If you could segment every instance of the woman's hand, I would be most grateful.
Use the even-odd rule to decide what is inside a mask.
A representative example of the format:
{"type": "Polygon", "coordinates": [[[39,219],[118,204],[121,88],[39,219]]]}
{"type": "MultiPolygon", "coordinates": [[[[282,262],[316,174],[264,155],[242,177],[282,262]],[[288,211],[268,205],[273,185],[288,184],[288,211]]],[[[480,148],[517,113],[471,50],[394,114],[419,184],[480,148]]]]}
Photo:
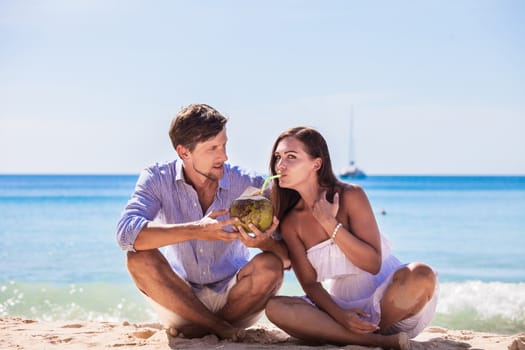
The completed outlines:
{"type": "Polygon", "coordinates": [[[242,243],[248,247],[253,248],[258,248],[262,250],[269,250],[273,245],[273,240],[272,235],[279,225],[279,221],[274,215],[272,225],[264,232],[260,230],[253,224],[248,224],[252,232],[247,233],[241,225],[237,226],[237,230],[239,231],[240,235],[238,238],[242,241],[242,243]]]}
{"type": "Polygon", "coordinates": [[[371,316],[361,310],[357,309],[351,309],[345,311],[345,322],[344,326],[350,331],[354,333],[358,333],[362,334],[371,333],[379,329],[378,325],[364,320],[361,318],[367,318],[371,316]]]}
{"type": "Polygon", "coordinates": [[[324,191],[321,195],[320,199],[314,202],[312,208],[312,214],[317,221],[322,225],[325,223],[329,222],[335,218],[339,209],[339,193],[334,193],[333,203],[329,202],[326,197],[328,191],[324,191]]]}

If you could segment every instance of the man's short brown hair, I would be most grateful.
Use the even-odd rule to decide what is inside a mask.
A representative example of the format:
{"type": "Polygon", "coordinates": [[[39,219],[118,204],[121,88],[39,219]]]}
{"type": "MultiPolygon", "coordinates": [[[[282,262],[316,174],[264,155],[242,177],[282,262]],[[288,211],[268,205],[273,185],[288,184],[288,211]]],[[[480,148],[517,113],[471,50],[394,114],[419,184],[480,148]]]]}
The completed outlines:
{"type": "Polygon", "coordinates": [[[186,147],[190,152],[194,150],[198,142],[203,142],[215,136],[223,130],[226,124],[227,120],[222,114],[210,106],[205,104],[191,104],[182,109],[174,118],[171,123],[169,130],[169,134],[172,144],[175,149],[179,145],[186,147]]]}

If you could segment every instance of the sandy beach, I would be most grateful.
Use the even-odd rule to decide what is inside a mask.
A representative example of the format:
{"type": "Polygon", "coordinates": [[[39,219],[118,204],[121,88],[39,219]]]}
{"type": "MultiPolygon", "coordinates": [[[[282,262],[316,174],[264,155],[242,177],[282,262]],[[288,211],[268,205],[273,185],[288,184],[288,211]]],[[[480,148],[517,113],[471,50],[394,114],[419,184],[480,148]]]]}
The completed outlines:
{"type": "MultiPolygon", "coordinates": [[[[159,324],[139,324],[83,321],[77,322],[50,322],[11,317],[0,319],[0,349],[36,349],[40,350],[49,349],[97,349],[116,348],[150,350],[173,349],[222,349],[226,350],[235,349],[276,349],[284,347],[292,350],[309,349],[349,349],[353,350],[370,348],[352,345],[344,346],[333,346],[329,345],[315,346],[306,345],[299,342],[273,326],[260,324],[247,330],[246,339],[241,343],[235,343],[227,341],[220,341],[216,336],[208,336],[198,339],[190,339],[169,337],[159,324]]],[[[430,327],[411,342],[411,349],[435,349],[439,350],[452,349],[496,349],[525,350],[525,333],[510,335],[504,335],[476,332],[465,330],[449,330],[437,327],[430,327]]]]}

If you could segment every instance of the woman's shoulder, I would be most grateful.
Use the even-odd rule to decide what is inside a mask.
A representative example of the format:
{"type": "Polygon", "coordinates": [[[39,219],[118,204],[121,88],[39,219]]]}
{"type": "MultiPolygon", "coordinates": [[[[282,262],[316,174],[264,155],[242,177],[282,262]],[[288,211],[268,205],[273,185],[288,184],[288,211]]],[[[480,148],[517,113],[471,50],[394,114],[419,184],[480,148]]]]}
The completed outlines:
{"type": "Polygon", "coordinates": [[[341,183],[341,188],[338,192],[340,193],[341,200],[345,203],[358,203],[364,201],[368,202],[368,198],[364,189],[360,185],[351,183],[341,183]]]}
{"type": "Polygon", "coordinates": [[[365,193],[363,188],[359,185],[354,183],[340,183],[339,186],[339,191],[337,191],[341,193],[345,196],[353,196],[363,194],[365,193]]]}

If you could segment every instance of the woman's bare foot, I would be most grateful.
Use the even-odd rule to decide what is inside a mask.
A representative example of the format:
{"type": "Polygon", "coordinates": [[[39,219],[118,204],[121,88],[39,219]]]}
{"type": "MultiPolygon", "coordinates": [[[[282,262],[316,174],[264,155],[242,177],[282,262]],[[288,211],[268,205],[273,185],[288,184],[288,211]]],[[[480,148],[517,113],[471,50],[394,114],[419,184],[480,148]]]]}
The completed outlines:
{"type": "Polygon", "coordinates": [[[410,341],[408,336],[404,331],[399,333],[390,335],[378,335],[381,337],[377,339],[379,346],[386,349],[390,349],[409,350],[410,348],[410,341]]]}
{"type": "Polygon", "coordinates": [[[398,341],[399,347],[399,349],[404,350],[410,350],[410,340],[407,333],[403,332],[401,332],[397,335],[399,335],[398,341]]]}

